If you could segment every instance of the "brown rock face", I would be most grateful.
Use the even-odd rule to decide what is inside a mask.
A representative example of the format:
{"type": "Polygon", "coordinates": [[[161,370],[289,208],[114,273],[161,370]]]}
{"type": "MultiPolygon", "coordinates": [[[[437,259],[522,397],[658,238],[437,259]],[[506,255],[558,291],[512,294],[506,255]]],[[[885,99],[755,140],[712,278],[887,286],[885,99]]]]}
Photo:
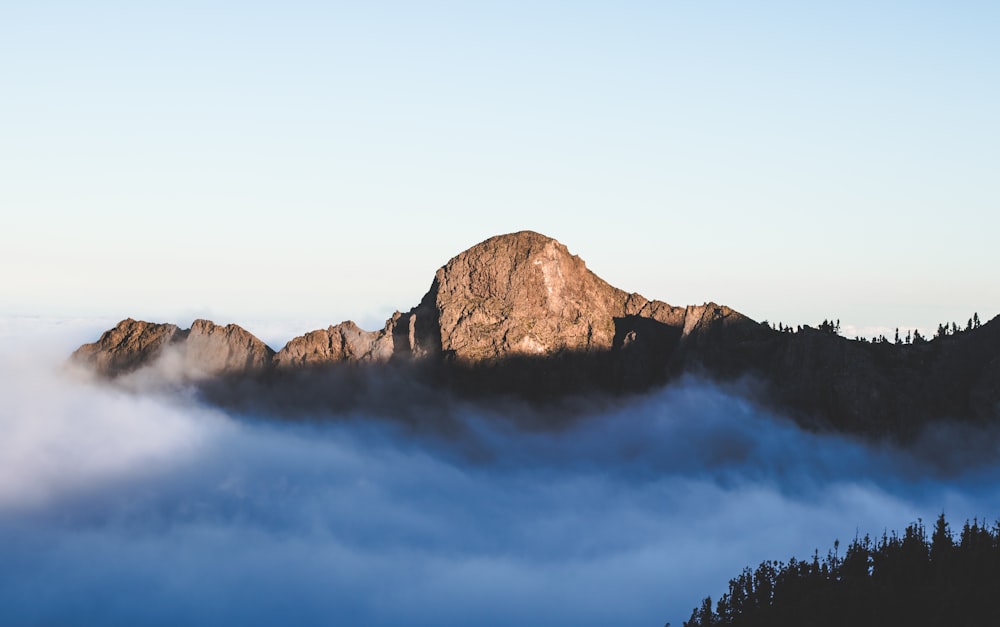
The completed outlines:
{"type": "Polygon", "coordinates": [[[393,354],[393,340],[390,326],[378,332],[368,332],[361,329],[352,321],[346,321],[340,324],[324,329],[313,331],[292,340],[275,355],[275,364],[278,368],[289,369],[300,367],[313,367],[342,362],[387,362],[393,354]]]}
{"type": "Polygon", "coordinates": [[[206,320],[196,320],[190,329],[181,330],[174,324],[159,324],[126,319],[102,335],[98,342],[82,346],[71,356],[74,362],[84,366],[105,377],[115,377],[167,360],[183,375],[193,379],[224,374],[243,374],[264,371],[271,367],[274,351],[254,336],[239,326],[232,324],[223,327],[206,320]]]}
{"type": "Polygon", "coordinates": [[[441,350],[461,363],[492,361],[511,356],[546,356],[565,351],[586,352],[596,350],[610,350],[615,336],[614,318],[624,316],[628,294],[608,284],[588,270],[581,259],[570,254],[564,245],[551,238],[527,231],[492,238],[456,256],[437,272],[433,290],[439,319],[441,350]]]}
{"type": "Polygon", "coordinates": [[[151,363],[160,356],[165,347],[184,336],[177,326],[172,324],[158,324],[134,320],[130,318],[122,321],[113,328],[103,333],[97,342],[81,346],[72,356],[73,361],[103,376],[113,377],[132,371],[143,365],[151,363]]]}
{"type": "Polygon", "coordinates": [[[225,326],[217,325],[211,321],[199,319],[194,322],[185,339],[178,348],[182,352],[185,372],[208,376],[261,372],[271,367],[274,351],[260,340],[238,325],[230,324],[225,326]]]}

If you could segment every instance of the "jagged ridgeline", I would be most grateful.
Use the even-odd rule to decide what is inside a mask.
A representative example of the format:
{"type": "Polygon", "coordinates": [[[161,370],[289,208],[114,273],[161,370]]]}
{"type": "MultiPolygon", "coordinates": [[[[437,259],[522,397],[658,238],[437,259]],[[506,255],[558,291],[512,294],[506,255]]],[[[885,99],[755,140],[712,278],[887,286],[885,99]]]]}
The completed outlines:
{"type": "Polygon", "coordinates": [[[104,379],[142,377],[197,384],[211,401],[245,403],[266,402],[268,412],[339,410],[384,397],[426,399],[444,392],[475,398],[498,394],[533,401],[570,398],[582,394],[620,394],[648,390],[688,372],[724,382],[740,381],[743,391],[808,425],[875,435],[911,436],[930,420],[958,419],[985,423],[996,419],[1000,402],[1000,323],[995,319],[968,332],[910,345],[850,341],[826,330],[804,327],[797,333],[782,332],[720,304],[676,306],[611,287],[555,239],[526,231],[491,238],[457,255],[438,270],[422,302],[405,312],[396,312],[379,331],[366,331],[349,321],[297,336],[277,353],[243,328],[198,319],[190,329],[127,319],[74,353],[73,361],[104,379]]]}
{"type": "Polygon", "coordinates": [[[714,625],[786,627],[816,626],[882,627],[892,625],[919,627],[1000,625],[1000,606],[995,595],[1000,586],[1000,527],[967,521],[958,535],[953,534],[943,514],[938,519],[929,539],[922,521],[909,526],[901,536],[894,532],[874,541],[869,537],[854,539],[843,553],[838,542],[822,559],[817,552],[809,560],[766,561],[753,570],[748,568],[729,582],[729,589],[714,606],[708,597],[692,614],[684,627],[706,627],[714,625]]]}

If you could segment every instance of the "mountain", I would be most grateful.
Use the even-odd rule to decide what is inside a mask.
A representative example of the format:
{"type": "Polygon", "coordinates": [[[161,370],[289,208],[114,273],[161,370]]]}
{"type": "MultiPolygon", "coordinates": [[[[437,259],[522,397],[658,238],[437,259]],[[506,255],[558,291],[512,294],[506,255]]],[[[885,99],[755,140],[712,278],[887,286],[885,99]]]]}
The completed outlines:
{"type": "Polygon", "coordinates": [[[501,394],[534,401],[597,393],[639,392],[689,373],[722,381],[810,426],[874,435],[910,436],[935,419],[996,420],[1000,403],[1000,322],[996,319],[977,328],[926,342],[903,345],[848,340],[829,331],[805,327],[795,333],[780,332],[717,303],[678,307],[615,288],[592,272],[560,242],[534,232],[524,231],[491,238],[457,255],[439,269],[421,302],[405,313],[396,312],[379,331],[365,331],[349,320],[293,339],[276,353],[241,327],[198,320],[188,329],[127,319],[74,353],[72,361],[103,378],[114,379],[140,370],[157,377],[198,382],[219,401],[269,398],[276,410],[318,399],[321,407],[344,409],[371,387],[371,375],[393,383],[399,395],[413,382],[471,397],[501,394]],[[219,382],[241,385],[239,394],[219,394],[219,382]],[[298,392],[307,377],[310,394],[298,392]]]}

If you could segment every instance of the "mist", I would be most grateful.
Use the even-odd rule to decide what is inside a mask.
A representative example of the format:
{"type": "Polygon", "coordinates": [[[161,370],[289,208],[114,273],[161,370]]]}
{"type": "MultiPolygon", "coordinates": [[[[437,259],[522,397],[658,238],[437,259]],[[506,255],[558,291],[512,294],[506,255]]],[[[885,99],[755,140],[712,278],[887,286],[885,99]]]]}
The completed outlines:
{"type": "Polygon", "coordinates": [[[461,429],[437,433],[357,412],[292,421],[226,411],[204,404],[192,390],[150,395],[79,380],[66,373],[62,361],[79,343],[96,338],[94,321],[32,321],[0,324],[0,618],[11,624],[177,624],[524,625],[679,625],[706,594],[718,597],[731,577],[765,559],[803,558],[866,533],[876,535],[946,512],[952,523],[975,517],[992,522],[1000,513],[997,434],[937,428],[906,449],[802,431],[791,422],[762,410],[740,393],[691,378],[654,393],[600,406],[556,430],[523,430],[525,415],[545,410],[509,403],[501,405],[448,404],[461,429]]]}

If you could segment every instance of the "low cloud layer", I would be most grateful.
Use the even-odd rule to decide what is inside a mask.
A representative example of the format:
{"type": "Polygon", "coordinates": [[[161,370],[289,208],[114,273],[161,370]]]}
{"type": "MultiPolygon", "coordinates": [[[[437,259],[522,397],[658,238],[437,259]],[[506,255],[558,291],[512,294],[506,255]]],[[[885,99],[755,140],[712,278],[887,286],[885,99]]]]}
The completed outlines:
{"type": "Polygon", "coordinates": [[[58,362],[72,347],[73,328],[53,336],[50,323],[7,326],[0,376],[0,614],[10,623],[152,624],[553,625],[678,625],[705,594],[716,596],[743,567],[770,558],[805,557],[858,533],[878,534],[945,511],[951,519],[1000,517],[996,438],[953,430],[930,433],[908,452],[806,433],[705,382],[691,380],[588,416],[562,430],[526,432],[515,427],[526,408],[459,407],[463,431],[437,435],[362,416],[323,421],[285,422],[235,415],[200,405],[190,396],[139,395],[74,381],[60,372],[58,362]],[[48,336],[43,356],[26,350],[48,336]]]}

